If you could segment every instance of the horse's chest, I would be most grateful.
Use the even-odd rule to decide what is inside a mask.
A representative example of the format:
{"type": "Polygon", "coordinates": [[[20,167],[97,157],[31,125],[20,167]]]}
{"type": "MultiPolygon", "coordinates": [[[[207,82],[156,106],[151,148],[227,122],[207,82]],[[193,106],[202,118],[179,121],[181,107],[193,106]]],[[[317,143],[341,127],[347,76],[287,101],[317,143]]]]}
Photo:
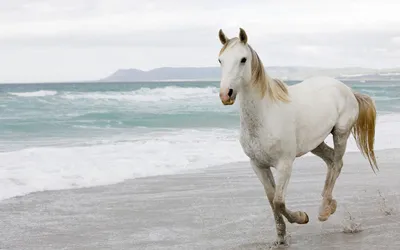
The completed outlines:
{"type": "Polygon", "coordinates": [[[244,152],[249,158],[261,164],[271,164],[274,160],[274,153],[276,150],[276,144],[271,142],[274,140],[268,139],[268,137],[262,136],[258,133],[245,130],[241,132],[240,138],[240,142],[244,152]]]}

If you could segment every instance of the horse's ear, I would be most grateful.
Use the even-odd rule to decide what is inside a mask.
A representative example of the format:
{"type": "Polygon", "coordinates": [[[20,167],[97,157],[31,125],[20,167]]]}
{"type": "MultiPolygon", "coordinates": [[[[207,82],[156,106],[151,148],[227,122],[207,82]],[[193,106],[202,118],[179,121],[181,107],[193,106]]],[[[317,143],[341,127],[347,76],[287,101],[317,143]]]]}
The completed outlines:
{"type": "Polygon", "coordinates": [[[240,30],[239,37],[241,42],[245,44],[246,44],[248,39],[247,36],[246,31],[245,33],[244,29],[240,28],[240,30]]]}
{"type": "Polygon", "coordinates": [[[223,31],[222,30],[221,28],[219,31],[219,38],[222,44],[225,45],[227,43],[228,39],[225,35],[223,31]]]}

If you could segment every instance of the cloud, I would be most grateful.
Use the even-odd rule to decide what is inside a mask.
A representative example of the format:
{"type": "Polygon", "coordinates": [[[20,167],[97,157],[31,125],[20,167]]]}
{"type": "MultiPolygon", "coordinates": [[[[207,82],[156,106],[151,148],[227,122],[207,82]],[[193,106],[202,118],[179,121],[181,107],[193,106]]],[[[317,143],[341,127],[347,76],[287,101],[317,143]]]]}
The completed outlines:
{"type": "Polygon", "coordinates": [[[266,65],[343,66],[362,66],[379,67],[398,66],[400,45],[399,38],[400,17],[397,12],[400,6],[398,1],[349,1],[339,0],[332,2],[312,0],[297,1],[291,0],[272,1],[206,0],[200,1],[172,0],[168,1],[160,0],[84,0],[12,0],[14,1],[0,1],[0,65],[0,81],[42,81],[92,79],[100,78],[117,69],[134,67],[146,69],[163,66],[209,66],[216,65],[216,54],[220,46],[217,36],[218,29],[223,28],[227,36],[237,36],[239,26],[245,28],[249,37],[249,41],[262,57],[266,65]]]}

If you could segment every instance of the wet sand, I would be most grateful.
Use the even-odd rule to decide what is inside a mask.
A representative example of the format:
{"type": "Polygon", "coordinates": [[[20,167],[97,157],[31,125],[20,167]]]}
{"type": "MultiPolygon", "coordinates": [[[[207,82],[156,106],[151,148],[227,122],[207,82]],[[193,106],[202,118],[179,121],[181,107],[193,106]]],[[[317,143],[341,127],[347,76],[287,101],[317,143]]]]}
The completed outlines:
{"type": "MultiPolygon", "coordinates": [[[[0,202],[0,249],[202,249],[268,249],[275,238],[275,227],[270,207],[260,183],[247,162],[219,166],[185,174],[137,179],[114,185],[71,190],[39,192],[6,200],[0,202]]],[[[345,155],[345,164],[334,191],[334,197],[338,202],[337,212],[322,224],[317,218],[326,171],[324,163],[317,157],[304,157],[296,160],[293,174],[288,188],[287,205],[291,210],[302,210],[308,213],[311,221],[306,225],[287,224],[290,245],[286,249],[400,249],[400,194],[400,150],[377,151],[378,163],[381,170],[375,175],[364,158],[358,153],[350,153],[345,155]],[[359,223],[360,233],[345,233],[346,229],[353,227],[359,223]]]]}

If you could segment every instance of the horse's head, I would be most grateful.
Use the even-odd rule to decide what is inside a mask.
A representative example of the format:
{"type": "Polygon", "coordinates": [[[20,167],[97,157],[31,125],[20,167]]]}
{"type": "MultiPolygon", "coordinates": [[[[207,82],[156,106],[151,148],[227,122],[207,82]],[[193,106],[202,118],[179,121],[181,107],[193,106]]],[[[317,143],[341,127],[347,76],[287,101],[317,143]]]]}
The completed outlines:
{"type": "Polygon", "coordinates": [[[219,38],[223,46],[220,52],[218,60],[220,62],[222,75],[220,85],[220,99],[224,105],[232,105],[235,101],[236,95],[244,85],[250,82],[252,75],[252,71],[251,67],[252,61],[252,51],[247,42],[247,34],[241,27],[240,29],[239,37],[228,39],[225,35],[222,30],[219,30],[219,38]]]}

